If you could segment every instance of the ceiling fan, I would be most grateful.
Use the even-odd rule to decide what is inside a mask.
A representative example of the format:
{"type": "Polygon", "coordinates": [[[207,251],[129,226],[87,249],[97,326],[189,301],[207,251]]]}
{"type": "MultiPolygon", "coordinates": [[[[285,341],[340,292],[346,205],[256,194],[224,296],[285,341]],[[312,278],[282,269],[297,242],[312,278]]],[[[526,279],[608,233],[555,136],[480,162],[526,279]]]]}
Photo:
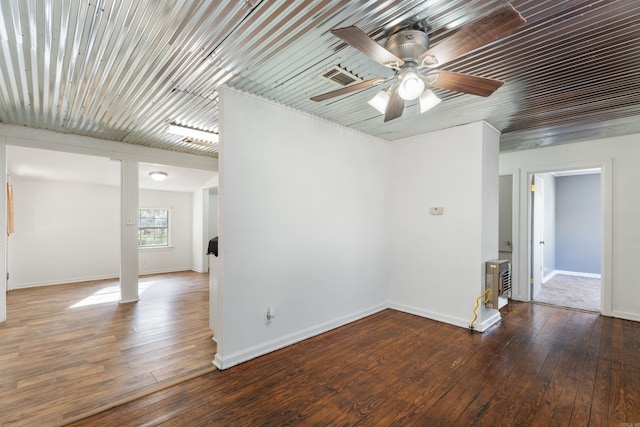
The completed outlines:
{"type": "Polygon", "coordinates": [[[426,27],[423,21],[406,26],[389,35],[383,47],[357,27],[352,26],[330,30],[332,33],[377,62],[394,70],[395,74],[391,78],[380,77],[352,84],[311,98],[318,102],[385,83],[394,82],[391,86],[380,91],[369,103],[384,114],[384,121],[394,120],[402,115],[406,101],[418,98],[421,114],[441,101],[429,88],[433,87],[487,97],[498,89],[505,81],[436,69],[448,62],[483,45],[509,35],[527,22],[512,5],[507,3],[463,27],[450,37],[430,48],[426,27]]]}

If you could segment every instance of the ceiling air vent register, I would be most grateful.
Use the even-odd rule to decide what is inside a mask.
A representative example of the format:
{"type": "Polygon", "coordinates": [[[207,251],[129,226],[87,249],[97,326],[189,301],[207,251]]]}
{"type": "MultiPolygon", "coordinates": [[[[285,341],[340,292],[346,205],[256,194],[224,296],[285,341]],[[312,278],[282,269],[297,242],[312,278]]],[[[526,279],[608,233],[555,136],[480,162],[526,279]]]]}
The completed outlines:
{"type": "Polygon", "coordinates": [[[353,83],[362,81],[362,79],[352,74],[346,70],[337,65],[335,65],[322,72],[319,76],[323,78],[333,82],[341,86],[345,86],[349,85],[353,83]]]}

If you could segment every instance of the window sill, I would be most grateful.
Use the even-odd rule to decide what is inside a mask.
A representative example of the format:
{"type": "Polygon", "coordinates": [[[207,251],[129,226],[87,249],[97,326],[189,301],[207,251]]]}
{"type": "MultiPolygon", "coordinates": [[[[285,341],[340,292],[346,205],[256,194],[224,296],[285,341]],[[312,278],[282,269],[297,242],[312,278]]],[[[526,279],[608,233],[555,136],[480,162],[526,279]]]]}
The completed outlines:
{"type": "Polygon", "coordinates": [[[147,252],[162,251],[166,251],[173,250],[174,247],[170,245],[171,246],[154,246],[142,247],[138,247],[139,251],[147,252]]]}

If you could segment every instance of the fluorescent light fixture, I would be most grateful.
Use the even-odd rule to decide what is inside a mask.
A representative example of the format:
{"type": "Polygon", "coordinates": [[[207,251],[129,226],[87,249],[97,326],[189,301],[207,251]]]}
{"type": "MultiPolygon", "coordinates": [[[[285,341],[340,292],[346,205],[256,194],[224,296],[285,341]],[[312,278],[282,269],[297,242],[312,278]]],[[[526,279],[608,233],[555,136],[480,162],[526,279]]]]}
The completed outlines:
{"type": "Polygon", "coordinates": [[[423,113],[434,107],[440,103],[441,99],[435,95],[435,93],[429,89],[427,89],[420,95],[419,99],[420,109],[420,113],[423,113]]]}
{"type": "Polygon", "coordinates": [[[398,89],[398,93],[402,99],[407,100],[412,100],[418,98],[423,92],[425,88],[425,84],[423,80],[419,77],[413,67],[408,67],[403,72],[400,77],[400,83],[398,89]]]}
{"type": "Polygon", "coordinates": [[[170,124],[166,131],[169,133],[192,138],[197,140],[206,141],[214,143],[219,143],[219,135],[216,133],[204,131],[172,124],[170,124]]]}
{"type": "Polygon", "coordinates": [[[370,105],[382,114],[385,114],[387,106],[389,99],[389,94],[384,90],[380,90],[375,96],[375,97],[368,101],[370,105]]]}
{"type": "Polygon", "coordinates": [[[461,26],[465,23],[466,23],[467,19],[461,18],[459,19],[457,19],[451,22],[444,27],[447,29],[454,29],[461,26]]]}
{"type": "Polygon", "coordinates": [[[150,178],[156,181],[163,181],[167,178],[168,174],[168,173],[161,171],[153,171],[149,173],[150,178]]]}

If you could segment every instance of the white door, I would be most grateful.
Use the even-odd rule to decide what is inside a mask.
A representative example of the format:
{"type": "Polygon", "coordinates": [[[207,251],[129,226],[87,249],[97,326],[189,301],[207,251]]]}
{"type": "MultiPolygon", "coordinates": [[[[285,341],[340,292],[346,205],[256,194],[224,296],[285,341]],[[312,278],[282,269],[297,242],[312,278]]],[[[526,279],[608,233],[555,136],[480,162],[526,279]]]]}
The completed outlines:
{"type": "Polygon", "coordinates": [[[544,187],[544,181],[539,177],[533,174],[532,179],[532,226],[531,255],[532,253],[531,265],[532,282],[531,293],[531,299],[535,299],[541,290],[543,273],[544,235],[544,199],[543,195],[544,187]]]}

